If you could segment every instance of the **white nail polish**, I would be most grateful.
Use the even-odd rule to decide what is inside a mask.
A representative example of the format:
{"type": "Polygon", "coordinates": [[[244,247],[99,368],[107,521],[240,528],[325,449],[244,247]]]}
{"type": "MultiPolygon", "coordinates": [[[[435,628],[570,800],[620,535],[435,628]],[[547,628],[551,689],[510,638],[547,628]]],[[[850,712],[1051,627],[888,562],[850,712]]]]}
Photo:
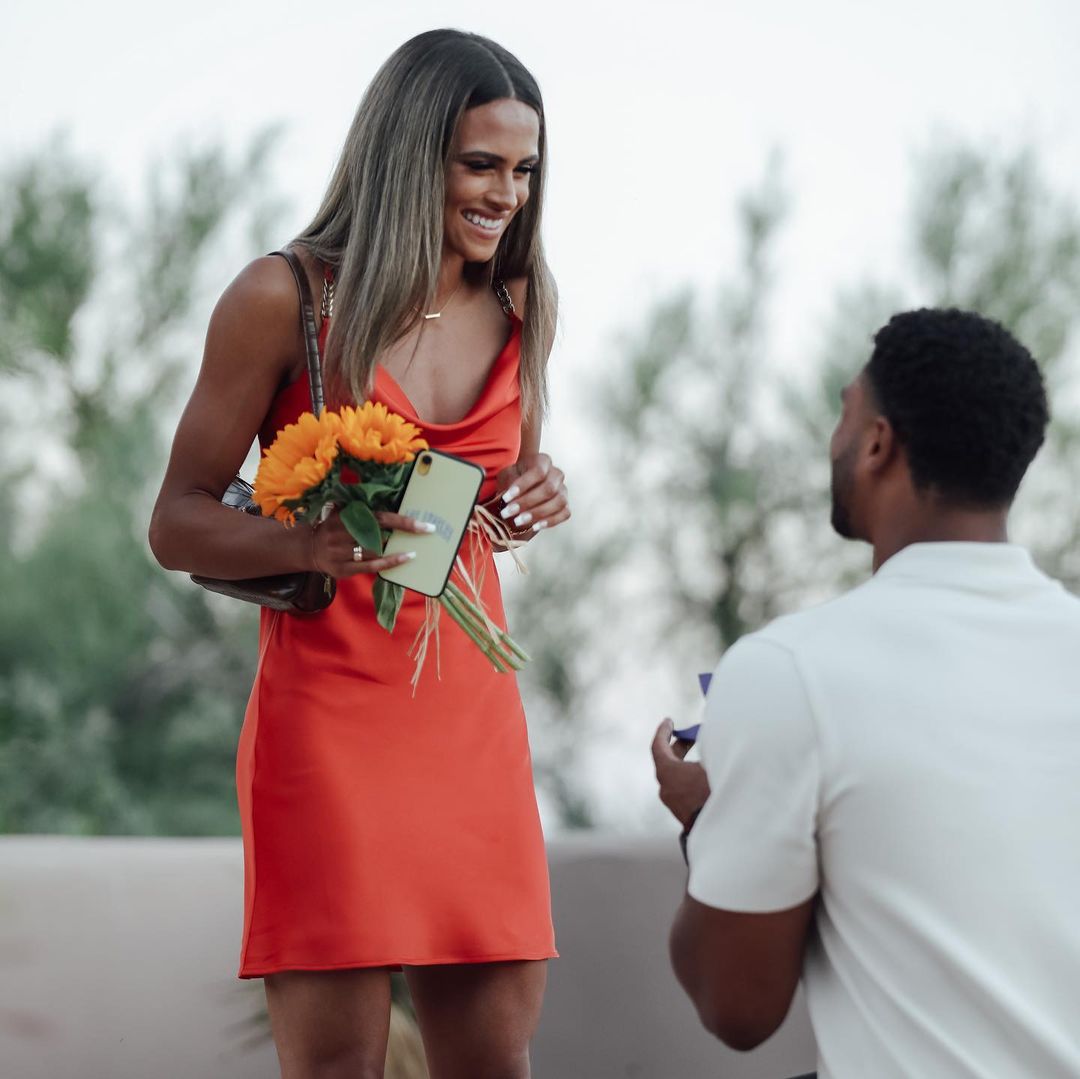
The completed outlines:
{"type": "Polygon", "coordinates": [[[416,558],[416,552],[414,551],[404,552],[403,558],[406,560],[412,560],[416,558]]]}
{"type": "Polygon", "coordinates": [[[517,503],[513,503],[501,511],[501,516],[504,520],[518,513],[520,507],[517,503]]]}
{"type": "Polygon", "coordinates": [[[532,532],[538,532],[544,529],[548,526],[548,521],[540,521],[535,523],[532,527],[532,532]]]}
{"type": "Polygon", "coordinates": [[[508,503],[520,494],[518,485],[513,485],[502,496],[503,503],[508,503]]]}
{"type": "Polygon", "coordinates": [[[532,520],[532,514],[528,512],[519,514],[513,521],[515,528],[520,528],[532,520]]]}
{"type": "Polygon", "coordinates": [[[419,531],[424,533],[431,534],[436,532],[437,527],[434,523],[426,522],[416,522],[416,525],[419,531]]]}

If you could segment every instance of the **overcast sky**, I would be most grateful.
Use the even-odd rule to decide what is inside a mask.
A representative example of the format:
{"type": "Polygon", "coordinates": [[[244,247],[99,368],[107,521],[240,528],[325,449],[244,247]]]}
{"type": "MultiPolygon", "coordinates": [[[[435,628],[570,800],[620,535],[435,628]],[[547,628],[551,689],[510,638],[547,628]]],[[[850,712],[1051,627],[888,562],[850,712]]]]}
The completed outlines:
{"type": "Polygon", "coordinates": [[[400,43],[421,30],[448,25],[488,34],[517,54],[541,82],[548,114],[551,180],[546,239],[561,293],[563,328],[553,363],[556,446],[560,414],[570,415],[583,371],[614,360],[613,335],[634,325],[654,298],[688,280],[707,290],[734,259],[733,209],[739,192],[761,175],[770,149],[781,149],[794,203],[777,259],[783,276],[777,298],[776,359],[797,368],[803,344],[825,320],[834,288],[870,270],[890,274],[900,255],[912,155],[935,135],[960,136],[1004,151],[1032,141],[1054,179],[1069,189],[1080,175],[1080,63],[1080,4],[1075,0],[814,0],[651,4],[548,1],[526,5],[424,0],[303,4],[278,0],[197,0],[167,5],[131,0],[5,0],[0,28],[0,162],[35,148],[58,129],[122,191],[138,192],[152,159],[167,156],[177,141],[221,138],[241,149],[253,133],[280,120],[287,125],[273,180],[292,206],[281,241],[305,223],[317,204],[361,93],[379,64],[400,43]]]}
{"type": "Polygon", "coordinates": [[[756,0],[752,3],[595,3],[552,0],[533,5],[419,0],[305,4],[275,0],[192,0],[180,6],[118,0],[6,0],[0,36],[0,155],[31,149],[58,128],[120,185],[137,191],[150,161],[181,139],[219,136],[238,146],[269,122],[284,121],[288,129],[273,178],[292,204],[285,234],[305,223],[318,201],[360,95],[378,65],[401,41],[424,29],[448,24],[489,34],[516,53],[535,73],[545,94],[551,142],[547,241],[563,299],[564,327],[554,373],[559,399],[566,393],[563,373],[598,363],[612,332],[635,321],[654,295],[688,279],[707,287],[733,258],[732,209],[739,192],[761,175],[770,147],[782,150],[795,204],[779,255],[783,273],[779,349],[797,363],[798,343],[824,316],[832,286],[897,257],[912,153],[937,131],[1007,148],[1033,138],[1054,175],[1067,184],[1080,175],[1080,63],[1080,4],[1072,0],[906,0],[887,4],[873,0],[756,0]]]}

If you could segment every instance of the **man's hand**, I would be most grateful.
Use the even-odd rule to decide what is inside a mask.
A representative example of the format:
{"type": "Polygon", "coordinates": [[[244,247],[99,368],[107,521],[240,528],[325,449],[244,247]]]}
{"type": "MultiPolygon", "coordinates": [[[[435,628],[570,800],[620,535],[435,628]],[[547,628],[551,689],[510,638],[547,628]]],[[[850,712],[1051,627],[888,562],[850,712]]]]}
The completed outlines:
{"type": "Polygon", "coordinates": [[[661,802],[668,808],[685,829],[694,815],[704,804],[711,792],[703,765],[683,760],[691,744],[678,740],[671,742],[673,724],[670,719],[665,719],[658,728],[652,743],[652,751],[661,802]]]}

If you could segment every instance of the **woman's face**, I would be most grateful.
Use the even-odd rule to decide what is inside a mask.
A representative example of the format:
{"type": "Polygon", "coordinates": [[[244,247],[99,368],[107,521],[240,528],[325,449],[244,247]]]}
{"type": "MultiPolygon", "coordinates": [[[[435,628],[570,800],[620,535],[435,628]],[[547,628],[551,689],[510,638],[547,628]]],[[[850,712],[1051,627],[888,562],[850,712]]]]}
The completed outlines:
{"type": "Polygon", "coordinates": [[[467,110],[463,115],[456,132],[447,169],[444,223],[444,248],[470,262],[485,262],[493,257],[500,239],[513,217],[528,200],[531,174],[538,166],[539,117],[531,107],[514,99],[499,99],[467,110]]]}

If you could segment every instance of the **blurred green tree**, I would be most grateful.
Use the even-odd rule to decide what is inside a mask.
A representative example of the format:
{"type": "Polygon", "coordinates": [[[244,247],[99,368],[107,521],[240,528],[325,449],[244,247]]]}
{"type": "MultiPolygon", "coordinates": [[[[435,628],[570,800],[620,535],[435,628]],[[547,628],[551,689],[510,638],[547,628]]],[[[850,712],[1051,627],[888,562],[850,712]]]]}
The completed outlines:
{"type": "Polygon", "coordinates": [[[145,207],[129,220],[111,210],[98,180],[57,141],[7,171],[0,183],[0,461],[0,492],[11,509],[0,529],[0,828],[9,832],[223,834],[237,831],[231,762],[253,663],[253,612],[219,605],[184,580],[160,572],[145,543],[147,513],[160,478],[177,392],[192,374],[194,342],[185,334],[206,268],[231,229],[246,224],[245,255],[266,249],[266,227],[277,205],[265,192],[265,167],[275,136],[267,132],[236,162],[216,147],[186,152],[155,170],[145,207]]]}
{"type": "Polygon", "coordinates": [[[595,412],[583,422],[604,432],[604,453],[587,462],[596,489],[606,491],[604,536],[579,513],[573,535],[535,555],[536,572],[511,594],[511,614],[530,626],[522,638],[539,661],[523,672],[531,704],[540,703],[543,732],[555,725],[561,736],[537,741],[537,776],[552,790],[564,824],[580,823],[591,796],[572,753],[588,736],[588,723],[573,720],[598,715],[596,656],[611,644],[610,624],[631,611],[633,630],[618,633],[621,670],[612,651],[606,679],[671,676],[673,685],[691,682],[674,674],[688,656],[715,657],[742,635],[781,613],[837,593],[868,572],[867,548],[838,540],[829,528],[828,440],[839,410],[839,390],[869,358],[872,333],[896,311],[921,306],[960,306],[1000,320],[1031,348],[1045,370],[1055,414],[1047,442],[1018,500],[1013,529],[1045,569],[1080,591],[1080,503],[1074,494],[1080,415],[1075,403],[1077,310],[1074,299],[1080,280],[1080,220],[1075,202],[1051,188],[1031,150],[1000,158],[957,143],[937,143],[916,159],[904,274],[894,283],[867,279],[838,293],[822,339],[810,352],[810,369],[797,378],[772,361],[769,335],[774,243],[783,226],[788,200],[776,161],[737,209],[742,254],[715,296],[702,298],[685,289],[655,304],[636,331],[619,343],[617,356],[585,398],[595,412]]]}
{"type": "Polygon", "coordinates": [[[1046,441],[1020,491],[1012,520],[1013,536],[1030,546],[1041,567],[1080,592],[1080,504],[1074,496],[1080,416],[1076,394],[1078,374],[1077,333],[1080,323],[1075,297],[1080,284],[1080,204],[1049,183],[1030,147],[1001,158],[958,143],[933,144],[916,158],[906,281],[883,287],[868,286],[844,291],[837,300],[820,356],[819,370],[825,375],[800,402],[793,395],[791,414],[800,417],[822,447],[835,417],[836,389],[868,359],[871,333],[895,311],[920,306],[952,306],[977,311],[1004,324],[1030,349],[1044,370],[1053,414],[1046,441]]]}
{"type": "MultiPolygon", "coordinates": [[[[279,207],[266,191],[265,168],[274,138],[267,134],[235,161],[216,148],[188,152],[156,169],[142,210],[126,217],[112,206],[99,180],[58,142],[0,176],[0,493],[9,509],[0,528],[0,830],[185,834],[234,832],[233,752],[254,659],[254,611],[216,599],[157,569],[144,542],[145,522],[162,467],[170,417],[193,368],[192,308],[204,291],[220,291],[216,254],[228,242],[249,255],[264,249],[279,207]]],[[[508,604],[535,659],[522,677],[532,722],[538,783],[564,825],[586,827],[596,818],[579,750],[596,725],[596,697],[627,667],[657,670],[687,648],[711,656],[779,612],[835,592],[866,569],[865,553],[829,532],[826,446],[840,387],[866,360],[872,331],[893,311],[923,304],[973,307],[1008,324],[1044,363],[1056,408],[1051,435],[1017,506],[1016,529],[1048,570],[1080,589],[1080,505],[1071,494],[1080,421],[1074,402],[1074,296],[1080,276],[1080,226],[1075,203],[1051,189],[1031,152],[1001,158],[944,144],[917,160],[907,276],[893,283],[866,281],[840,293],[808,377],[796,380],[772,361],[769,331],[775,243],[785,220],[787,196],[776,166],[738,208],[742,254],[716,295],[705,299],[685,290],[655,305],[591,394],[608,453],[588,464],[606,498],[603,514],[584,514],[529,552],[534,573],[509,590],[508,604]],[[608,629],[633,619],[633,634],[608,629]]]]}

